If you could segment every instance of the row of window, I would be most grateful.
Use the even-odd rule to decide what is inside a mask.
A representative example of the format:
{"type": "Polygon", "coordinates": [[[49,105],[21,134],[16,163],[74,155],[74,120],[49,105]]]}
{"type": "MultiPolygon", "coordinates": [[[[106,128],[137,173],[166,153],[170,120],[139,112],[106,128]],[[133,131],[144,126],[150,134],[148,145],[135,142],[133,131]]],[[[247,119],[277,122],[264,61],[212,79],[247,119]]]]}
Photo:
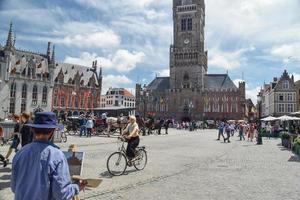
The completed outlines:
{"type": "Polygon", "coordinates": [[[118,100],[112,101],[114,100],[108,100],[107,102],[106,100],[106,105],[110,105],[113,106],[111,105],[117,106],[121,105],[126,107],[134,107],[135,105],[135,104],[131,102],[127,102],[121,101],[121,104],[120,104],[118,100]]]}
{"type": "Polygon", "coordinates": [[[183,53],[185,54],[182,53],[180,54],[175,54],[175,59],[198,59],[198,53],[183,53]]]}
{"type": "MultiPolygon", "coordinates": [[[[17,85],[15,82],[11,84],[10,91],[10,100],[9,113],[15,113],[16,101],[16,97],[17,85]]],[[[27,99],[28,93],[27,84],[24,83],[22,86],[21,99],[21,112],[27,111],[26,110],[27,103],[27,99]]],[[[34,85],[32,91],[32,105],[37,105],[38,97],[38,86],[36,85],[34,85]]],[[[47,86],[44,86],[42,92],[42,105],[47,105],[48,91],[48,90],[47,86]]]]}
{"type": "Polygon", "coordinates": [[[97,99],[93,99],[95,100],[92,102],[92,98],[90,97],[86,98],[88,99],[82,97],[80,100],[79,97],[73,96],[72,97],[68,99],[68,104],[66,104],[67,102],[65,101],[67,101],[65,96],[61,96],[60,98],[60,100],[56,94],[54,97],[54,103],[53,101],[54,106],[58,107],[58,106],[62,107],[66,107],[66,106],[70,108],[74,107],[77,108],[79,107],[79,101],[80,103],[80,108],[91,108],[93,103],[94,105],[94,107],[97,107],[97,99]]]}
{"type": "Polygon", "coordinates": [[[277,101],[295,101],[296,99],[296,94],[294,93],[278,93],[280,94],[276,94],[276,97],[277,101]]]}
{"type": "Polygon", "coordinates": [[[294,112],[297,110],[295,109],[296,105],[294,104],[278,104],[277,107],[277,112],[282,113],[289,113],[294,112]]]}

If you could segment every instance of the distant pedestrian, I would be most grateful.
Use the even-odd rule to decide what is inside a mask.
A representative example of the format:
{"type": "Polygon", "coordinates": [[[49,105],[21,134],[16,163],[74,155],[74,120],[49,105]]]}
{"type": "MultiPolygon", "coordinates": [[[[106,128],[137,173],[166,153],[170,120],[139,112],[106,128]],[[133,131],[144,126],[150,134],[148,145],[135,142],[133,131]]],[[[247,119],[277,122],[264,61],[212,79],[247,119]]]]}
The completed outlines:
{"type": "Polygon", "coordinates": [[[231,131],[230,124],[226,123],[225,125],[225,129],[226,135],[228,137],[224,138],[224,142],[228,141],[226,142],[230,143],[230,139],[231,131]]]}
{"type": "Polygon", "coordinates": [[[84,115],[81,115],[80,118],[79,122],[80,126],[80,137],[87,134],[86,121],[87,123],[87,121],[84,115]]]}
{"type": "Polygon", "coordinates": [[[255,127],[254,124],[251,124],[249,130],[250,141],[253,142],[254,135],[255,131],[255,127]]]}
{"type": "Polygon", "coordinates": [[[221,135],[223,139],[225,139],[224,134],[223,135],[224,131],[225,123],[224,122],[220,122],[219,124],[218,131],[218,139],[216,140],[220,140],[221,135]]]}
{"type": "Polygon", "coordinates": [[[23,147],[27,144],[31,143],[33,141],[33,137],[34,137],[30,127],[26,125],[32,123],[32,121],[30,119],[30,114],[29,114],[25,112],[21,114],[21,119],[22,125],[20,130],[21,138],[21,146],[23,147]]]}
{"type": "Polygon", "coordinates": [[[241,123],[238,127],[239,131],[240,142],[241,141],[243,140],[241,139],[245,140],[244,133],[244,124],[241,123]]]}
{"type": "Polygon", "coordinates": [[[93,121],[91,117],[89,117],[86,124],[87,132],[87,137],[91,137],[93,126],[94,128],[94,124],[93,121]]]}

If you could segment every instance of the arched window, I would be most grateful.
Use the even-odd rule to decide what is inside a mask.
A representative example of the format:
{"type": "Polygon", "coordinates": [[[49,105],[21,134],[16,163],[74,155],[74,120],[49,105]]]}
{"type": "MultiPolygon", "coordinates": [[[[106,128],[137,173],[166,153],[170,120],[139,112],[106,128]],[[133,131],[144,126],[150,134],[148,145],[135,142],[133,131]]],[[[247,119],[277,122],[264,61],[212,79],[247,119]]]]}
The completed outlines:
{"type": "Polygon", "coordinates": [[[26,105],[27,91],[27,85],[25,84],[24,83],[22,87],[21,102],[21,113],[25,111],[26,111],[26,105]]]}
{"type": "Polygon", "coordinates": [[[37,101],[38,89],[37,85],[35,85],[33,86],[32,97],[32,103],[33,105],[37,105],[37,101]]]}
{"type": "Polygon", "coordinates": [[[47,86],[45,86],[43,87],[42,96],[42,103],[43,105],[47,105],[48,90],[47,86]]]}
{"type": "Polygon", "coordinates": [[[26,99],[27,97],[27,85],[25,84],[23,84],[22,89],[22,99],[26,99]]]}
{"type": "Polygon", "coordinates": [[[11,85],[10,92],[10,101],[9,112],[10,114],[14,114],[15,112],[15,106],[16,90],[16,84],[14,81],[11,85]]]}

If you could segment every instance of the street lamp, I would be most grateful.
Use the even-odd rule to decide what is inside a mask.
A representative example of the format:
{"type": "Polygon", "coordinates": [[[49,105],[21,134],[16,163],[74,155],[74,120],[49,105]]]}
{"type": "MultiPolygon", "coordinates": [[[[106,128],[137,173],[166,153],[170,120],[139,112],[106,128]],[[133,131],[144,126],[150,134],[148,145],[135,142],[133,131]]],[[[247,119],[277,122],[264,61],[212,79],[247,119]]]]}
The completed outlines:
{"type": "Polygon", "coordinates": [[[261,120],[260,122],[261,116],[261,109],[262,99],[262,95],[260,92],[258,96],[257,95],[258,109],[258,132],[257,141],[257,145],[261,145],[263,144],[262,142],[261,127],[261,120]]]}
{"type": "Polygon", "coordinates": [[[194,107],[192,100],[189,104],[189,108],[190,118],[191,121],[192,115],[192,110],[194,107]]]}
{"type": "Polygon", "coordinates": [[[145,120],[146,114],[146,108],[147,110],[146,103],[148,102],[146,102],[149,96],[149,92],[147,91],[145,85],[144,87],[140,92],[140,99],[143,103],[143,116],[145,120]]]}

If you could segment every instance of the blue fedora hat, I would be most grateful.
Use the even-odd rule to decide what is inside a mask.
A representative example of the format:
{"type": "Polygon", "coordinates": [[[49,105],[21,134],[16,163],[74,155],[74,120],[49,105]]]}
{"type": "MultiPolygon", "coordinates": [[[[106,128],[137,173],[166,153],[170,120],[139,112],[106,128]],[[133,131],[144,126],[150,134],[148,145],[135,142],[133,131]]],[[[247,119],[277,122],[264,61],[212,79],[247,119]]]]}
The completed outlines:
{"type": "Polygon", "coordinates": [[[34,128],[40,128],[45,129],[54,128],[63,129],[63,125],[57,123],[57,119],[55,113],[51,112],[37,112],[35,115],[35,117],[34,122],[30,124],[25,124],[28,126],[34,128]]]}

